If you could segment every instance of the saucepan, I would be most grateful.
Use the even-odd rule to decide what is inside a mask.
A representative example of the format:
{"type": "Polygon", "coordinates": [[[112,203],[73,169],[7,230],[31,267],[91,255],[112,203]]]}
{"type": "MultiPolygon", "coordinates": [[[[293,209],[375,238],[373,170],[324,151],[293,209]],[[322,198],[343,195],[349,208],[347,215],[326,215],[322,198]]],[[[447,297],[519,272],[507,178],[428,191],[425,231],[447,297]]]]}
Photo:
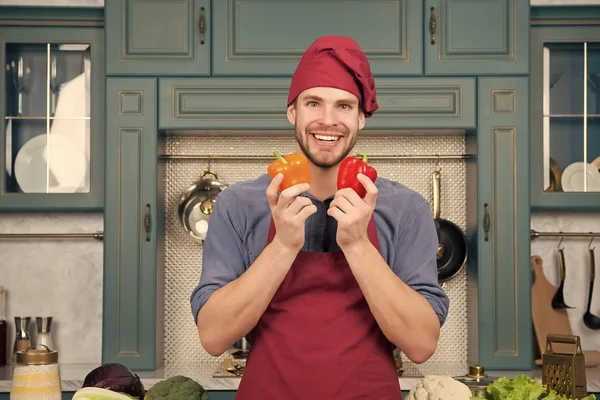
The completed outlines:
{"type": "Polygon", "coordinates": [[[220,181],[216,173],[210,170],[206,170],[201,173],[199,180],[192,185],[182,194],[178,208],[178,215],[181,223],[186,233],[196,241],[203,244],[206,237],[208,227],[208,223],[216,200],[219,194],[229,186],[220,181]]]}
{"type": "Polygon", "coordinates": [[[456,276],[462,269],[466,263],[467,257],[467,242],[466,237],[462,230],[452,222],[448,220],[440,218],[440,185],[441,175],[439,170],[433,171],[433,214],[438,236],[437,266],[438,274],[438,282],[445,282],[456,276]]]}

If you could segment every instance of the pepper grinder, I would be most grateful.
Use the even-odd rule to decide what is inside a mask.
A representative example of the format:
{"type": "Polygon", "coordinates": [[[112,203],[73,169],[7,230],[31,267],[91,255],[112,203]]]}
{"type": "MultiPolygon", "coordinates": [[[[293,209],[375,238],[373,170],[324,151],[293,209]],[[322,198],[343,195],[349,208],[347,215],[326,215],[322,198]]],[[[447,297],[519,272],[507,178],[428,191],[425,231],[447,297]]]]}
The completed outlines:
{"type": "Polygon", "coordinates": [[[36,317],[37,332],[36,345],[36,350],[43,350],[46,348],[51,351],[54,350],[51,334],[51,329],[52,317],[36,317]]]}
{"type": "Polygon", "coordinates": [[[13,349],[13,353],[12,357],[13,365],[16,361],[16,356],[18,351],[27,351],[31,345],[29,331],[29,327],[31,319],[30,317],[24,317],[16,316],[15,318],[16,335],[13,349]]]}

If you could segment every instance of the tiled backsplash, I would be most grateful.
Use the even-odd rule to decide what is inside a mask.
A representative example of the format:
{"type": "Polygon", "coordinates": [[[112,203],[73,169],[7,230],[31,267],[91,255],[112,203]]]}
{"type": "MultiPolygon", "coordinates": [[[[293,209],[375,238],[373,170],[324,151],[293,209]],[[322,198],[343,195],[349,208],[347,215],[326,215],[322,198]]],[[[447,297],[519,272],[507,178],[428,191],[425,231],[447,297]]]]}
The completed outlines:
{"type": "MultiPolygon", "coordinates": [[[[200,173],[208,167],[207,160],[167,160],[165,195],[166,212],[165,321],[165,364],[205,362],[214,358],[201,348],[189,306],[189,295],[197,284],[202,270],[202,250],[199,244],[187,237],[177,217],[177,206],[182,193],[199,178],[200,173]]],[[[446,290],[451,300],[450,314],[443,328],[438,350],[429,362],[416,366],[404,359],[406,375],[439,374],[454,374],[467,369],[467,320],[466,277],[464,271],[447,284],[446,290]]],[[[271,155],[275,149],[283,153],[294,150],[295,142],[291,134],[280,137],[169,137],[165,146],[167,154],[234,155],[271,155]]],[[[419,136],[373,137],[361,136],[357,144],[356,151],[363,151],[370,155],[425,155],[440,154],[462,155],[465,151],[465,142],[463,136],[419,136]]],[[[466,189],[465,160],[439,160],[441,171],[441,217],[450,219],[464,230],[466,221],[465,203],[466,189]]],[[[381,176],[398,181],[422,194],[428,201],[432,202],[432,174],[436,167],[436,160],[371,160],[371,164],[375,166],[381,176]]],[[[265,173],[269,161],[229,160],[211,160],[210,169],[216,172],[220,180],[228,184],[253,178],[265,173]]]]}

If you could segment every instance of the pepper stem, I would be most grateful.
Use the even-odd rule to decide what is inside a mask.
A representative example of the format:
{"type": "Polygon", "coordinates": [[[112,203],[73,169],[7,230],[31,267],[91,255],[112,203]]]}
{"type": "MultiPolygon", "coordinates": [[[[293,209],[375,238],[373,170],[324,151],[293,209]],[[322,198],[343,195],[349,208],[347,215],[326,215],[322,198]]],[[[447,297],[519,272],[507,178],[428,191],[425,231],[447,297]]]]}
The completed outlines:
{"type": "Polygon", "coordinates": [[[357,153],[357,157],[361,157],[364,162],[366,163],[368,159],[367,154],[365,153],[357,153]]]}
{"type": "Polygon", "coordinates": [[[276,151],[273,153],[275,157],[279,159],[282,163],[286,164],[289,162],[277,151],[276,151]]]}

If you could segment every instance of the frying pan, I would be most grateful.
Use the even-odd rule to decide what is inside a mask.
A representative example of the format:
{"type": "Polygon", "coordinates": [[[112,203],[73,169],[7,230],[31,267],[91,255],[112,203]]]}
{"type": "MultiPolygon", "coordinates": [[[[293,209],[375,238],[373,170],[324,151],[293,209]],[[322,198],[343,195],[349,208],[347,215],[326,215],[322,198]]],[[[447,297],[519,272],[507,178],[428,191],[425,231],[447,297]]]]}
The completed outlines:
{"type": "Polygon", "coordinates": [[[433,212],[439,243],[437,257],[438,282],[444,282],[451,279],[459,273],[466,263],[467,257],[467,242],[466,237],[462,230],[452,222],[444,219],[440,219],[440,187],[441,175],[439,171],[434,171],[433,174],[433,212]]]}

